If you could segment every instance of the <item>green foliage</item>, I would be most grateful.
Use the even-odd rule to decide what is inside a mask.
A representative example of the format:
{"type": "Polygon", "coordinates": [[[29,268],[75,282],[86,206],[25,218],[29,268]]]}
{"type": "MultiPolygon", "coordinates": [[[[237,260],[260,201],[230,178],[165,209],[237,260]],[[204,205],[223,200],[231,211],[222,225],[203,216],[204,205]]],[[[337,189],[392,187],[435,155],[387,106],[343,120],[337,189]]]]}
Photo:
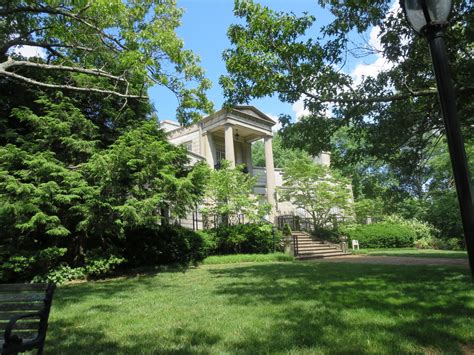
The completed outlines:
{"type": "Polygon", "coordinates": [[[361,247],[364,248],[389,248],[410,247],[414,245],[416,234],[411,228],[406,225],[392,222],[381,222],[377,223],[364,225],[349,225],[340,227],[340,232],[348,237],[350,244],[350,240],[358,240],[361,247]]]}
{"type": "Polygon", "coordinates": [[[465,250],[464,243],[459,240],[461,239],[457,238],[449,238],[447,239],[437,239],[435,245],[438,248],[444,250],[453,250],[457,251],[461,250],[465,250]]]}
{"type": "MultiPolygon", "coordinates": [[[[332,166],[339,169],[346,176],[351,176],[355,200],[369,199],[383,201],[383,214],[397,213],[405,217],[425,220],[439,229],[443,238],[455,237],[460,238],[462,231],[443,127],[430,56],[424,37],[416,35],[408,26],[402,11],[389,11],[394,2],[388,0],[363,2],[352,1],[320,0],[319,4],[331,12],[334,17],[330,23],[321,27],[314,17],[306,13],[301,15],[279,12],[251,0],[237,0],[233,12],[240,22],[229,27],[228,34],[231,45],[223,54],[228,73],[220,79],[228,103],[247,102],[257,98],[277,95],[280,100],[292,104],[301,99],[308,114],[293,122],[288,116],[279,116],[284,128],[280,132],[284,147],[303,149],[313,156],[325,150],[332,152],[332,166]],[[374,53],[365,43],[353,43],[354,33],[359,33],[365,39],[368,30],[378,34],[378,52],[389,64],[375,75],[355,79],[348,74],[347,63],[351,63],[351,55],[357,58],[374,53]]],[[[457,91],[457,107],[472,171],[474,154],[473,131],[474,104],[471,95],[474,72],[472,53],[464,48],[472,48],[473,1],[454,0],[446,43],[452,74],[457,91]]]]}
{"type": "Polygon", "coordinates": [[[81,279],[84,279],[86,275],[85,276],[84,268],[82,267],[73,268],[68,265],[63,263],[55,268],[50,270],[44,275],[37,275],[33,277],[32,282],[39,283],[47,282],[48,283],[59,284],[63,284],[69,281],[81,279]]]}
{"type": "Polygon", "coordinates": [[[134,129],[127,132],[119,138],[108,149],[94,155],[84,167],[84,172],[90,183],[95,186],[100,197],[90,203],[90,209],[93,213],[88,213],[87,218],[81,226],[98,234],[106,234],[119,235],[125,228],[137,226],[157,225],[161,218],[161,209],[170,209],[172,216],[181,217],[200,200],[207,171],[205,164],[199,164],[193,168],[187,167],[188,161],[185,149],[181,146],[176,147],[167,142],[164,132],[157,128],[156,122],[149,121],[134,129]]]}
{"type": "Polygon", "coordinates": [[[238,263],[244,263],[251,262],[249,263],[262,262],[287,262],[294,261],[294,257],[290,255],[282,253],[273,253],[269,254],[244,254],[222,255],[208,256],[203,262],[204,265],[231,264],[238,263]]]}
{"type": "Polygon", "coordinates": [[[215,254],[234,254],[269,253],[273,251],[274,245],[276,249],[280,249],[282,235],[278,232],[275,232],[275,236],[273,236],[272,226],[268,224],[248,223],[250,224],[240,224],[229,226],[221,226],[208,232],[214,238],[216,245],[216,249],[212,252],[215,254]]]}
{"type": "MultiPolygon", "coordinates": [[[[282,138],[279,133],[275,133],[272,140],[273,155],[275,168],[283,168],[289,160],[290,161],[301,158],[306,158],[310,159],[308,153],[300,149],[294,148],[287,148],[283,146],[282,138]]],[[[252,160],[253,166],[263,167],[265,166],[265,162],[264,145],[263,141],[258,141],[252,144],[252,160]]]]}
{"type": "MultiPolygon", "coordinates": [[[[204,71],[199,65],[199,59],[192,51],[184,49],[183,41],[176,34],[183,11],[177,7],[175,0],[155,0],[135,2],[118,0],[102,1],[70,1],[66,2],[42,0],[33,3],[21,1],[7,1],[0,10],[1,19],[0,26],[0,62],[7,63],[8,52],[13,46],[25,44],[42,49],[46,54],[49,67],[45,67],[46,62],[43,58],[26,59],[14,54],[11,59],[26,62],[12,69],[0,72],[1,78],[9,78],[8,72],[15,71],[17,85],[31,86],[31,79],[35,80],[37,85],[63,89],[63,84],[68,86],[67,94],[72,96],[76,93],[100,94],[102,98],[112,95],[121,101],[114,109],[113,116],[120,115],[130,101],[146,100],[146,90],[154,84],[171,91],[178,98],[177,119],[184,124],[198,120],[202,113],[211,113],[212,106],[205,94],[212,84],[204,76],[204,71]],[[37,65],[29,70],[33,62],[37,65]]],[[[96,101],[96,108],[102,104],[96,101]]]]}
{"type": "Polygon", "coordinates": [[[222,161],[220,169],[211,171],[207,182],[205,193],[204,206],[201,212],[206,216],[219,216],[227,220],[227,223],[232,224],[241,213],[252,221],[260,221],[270,210],[269,203],[260,201],[254,193],[256,178],[247,173],[243,173],[238,166],[236,169],[230,168],[228,161],[222,161]]]}
{"type": "Polygon", "coordinates": [[[332,243],[338,243],[340,242],[339,237],[342,235],[337,227],[318,227],[310,232],[316,238],[331,242],[332,243]]]}
{"type": "Polygon", "coordinates": [[[2,282],[26,281],[31,280],[32,277],[36,275],[42,275],[59,266],[67,252],[67,248],[60,248],[52,246],[44,249],[30,250],[16,250],[12,248],[7,249],[15,253],[5,256],[2,263],[0,265],[0,274],[2,282]]]}
{"type": "Polygon", "coordinates": [[[283,227],[283,228],[282,232],[283,236],[291,236],[292,234],[291,228],[290,227],[288,223],[285,223],[283,227]]]}
{"type": "Polygon", "coordinates": [[[352,213],[350,184],[348,180],[335,171],[304,158],[301,158],[288,162],[284,169],[283,178],[283,186],[278,191],[281,201],[288,201],[307,212],[312,219],[314,228],[323,228],[331,222],[335,214],[343,216],[350,216],[352,213]]]}
{"type": "Polygon", "coordinates": [[[396,215],[392,215],[384,218],[384,221],[390,223],[403,225],[411,229],[415,234],[415,240],[424,239],[434,238],[439,235],[439,231],[433,226],[426,222],[420,221],[416,219],[406,219],[396,215]]]}
{"type": "Polygon", "coordinates": [[[110,275],[116,268],[118,266],[125,263],[126,259],[114,254],[119,254],[117,251],[113,253],[108,252],[106,253],[101,252],[98,248],[87,252],[85,256],[84,267],[83,266],[84,272],[88,277],[96,277],[94,278],[110,275]]]}
{"type": "Polygon", "coordinates": [[[436,244],[436,239],[432,237],[421,237],[423,238],[416,239],[414,243],[414,246],[418,249],[435,249],[437,245],[436,244]]]}
{"type": "Polygon", "coordinates": [[[212,240],[203,232],[198,233],[179,226],[169,225],[166,224],[159,227],[142,227],[131,229],[126,231],[124,252],[130,265],[135,267],[140,266],[149,266],[175,264],[185,266],[192,264],[196,264],[201,261],[208,255],[213,247],[212,240]]]}
{"type": "Polygon", "coordinates": [[[376,220],[381,218],[383,214],[383,202],[379,199],[360,199],[354,202],[354,207],[356,218],[357,223],[361,223],[362,224],[366,223],[368,218],[374,219],[376,220]]]}
{"type": "Polygon", "coordinates": [[[5,281],[28,281],[35,275],[60,275],[69,272],[66,266],[72,268],[85,267],[84,275],[100,276],[120,263],[121,255],[109,256],[88,266],[86,261],[88,252],[98,248],[104,250],[119,246],[124,228],[144,225],[153,226],[160,222],[162,209],[170,210],[172,216],[182,216],[200,200],[207,171],[205,164],[189,167],[185,150],[168,143],[163,132],[157,128],[156,122],[139,119],[115,141],[107,146],[97,139],[101,126],[85,115],[73,104],[73,100],[59,94],[53,98],[43,96],[34,102],[34,109],[27,107],[11,108],[12,116],[7,120],[0,118],[0,122],[8,123],[8,128],[0,137],[5,144],[0,146],[0,223],[2,227],[1,242],[5,249],[1,256],[1,279],[5,281]]]}

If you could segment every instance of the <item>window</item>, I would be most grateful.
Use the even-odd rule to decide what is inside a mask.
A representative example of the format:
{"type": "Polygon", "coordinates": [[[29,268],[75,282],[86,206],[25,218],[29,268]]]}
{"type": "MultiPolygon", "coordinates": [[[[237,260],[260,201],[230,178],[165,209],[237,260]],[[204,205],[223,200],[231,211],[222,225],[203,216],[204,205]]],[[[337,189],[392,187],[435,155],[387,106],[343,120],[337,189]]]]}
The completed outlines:
{"type": "Polygon", "coordinates": [[[181,144],[189,151],[192,151],[192,141],[188,141],[181,144]]]}
{"type": "Polygon", "coordinates": [[[219,163],[223,160],[225,160],[225,151],[221,150],[216,150],[216,159],[218,163],[219,161],[219,163]]]}

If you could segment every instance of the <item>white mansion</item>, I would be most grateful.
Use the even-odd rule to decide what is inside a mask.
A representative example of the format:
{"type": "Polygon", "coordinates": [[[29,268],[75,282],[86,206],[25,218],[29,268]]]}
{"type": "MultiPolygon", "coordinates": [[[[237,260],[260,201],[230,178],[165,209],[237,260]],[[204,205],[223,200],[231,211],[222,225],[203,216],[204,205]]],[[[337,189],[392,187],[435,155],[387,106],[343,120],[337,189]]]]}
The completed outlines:
{"type": "MultiPolygon", "coordinates": [[[[279,203],[276,197],[276,188],[282,185],[282,170],[274,168],[272,145],[272,128],[276,122],[253,106],[235,106],[232,110],[222,109],[204,118],[200,121],[187,127],[182,127],[175,122],[166,120],[160,122],[161,127],[168,132],[169,141],[174,144],[182,144],[187,147],[192,164],[200,160],[204,160],[212,167],[218,166],[219,162],[224,159],[230,162],[232,166],[244,164],[249,174],[258,177],[255,189],[255,193],[268,201],[272,208],[270,218],[271,222],[279,215],[298,214],[297,208],[289,202],[279,203]],[[255,167],[252,163],[252,142],[264,139],[265,155],[265,167],[255,167]]],[[[324,153],[314,160],[321,164],[330,165],[330,155],[324,153]]]]}

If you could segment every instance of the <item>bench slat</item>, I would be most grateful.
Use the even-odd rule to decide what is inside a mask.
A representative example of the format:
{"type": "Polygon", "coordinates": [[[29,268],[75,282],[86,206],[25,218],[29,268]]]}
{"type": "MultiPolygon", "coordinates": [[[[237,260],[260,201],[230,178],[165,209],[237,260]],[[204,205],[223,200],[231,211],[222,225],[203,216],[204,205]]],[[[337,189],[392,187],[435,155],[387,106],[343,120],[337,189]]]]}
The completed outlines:
{"type": "Polygon", "coordinates": [[[23,303],[19,304],[11,303],[0,303],[0,313],[5,313],[9,311],[36,311],[42,309],[44,306],[43,302],[36,302],[32,303],[23,303]]]}
{"type": "MultiPolygon", "coordinates": [[[[41,350],[46,334],[46,327],[50,310],[53,293],[55,289],[55,285],[37,284],[2,284],[0,287],[0,333],[4,332],[13,317],[40,311],[41,320],[37,317],[20,319],[13,325],[12,334],[17,336],[23,339],[23,345],[14,346],[10,344],[4,351],[22,352],[26,350],[31,350],[32,346],[41,350]]],[[[0,339],[4,340],[0,334],[0,339]]]]}
{"type": "MultiPolygon", "coordinates": [[[[27,314],[32,314],[38,311],[30,312],[20,311],[22,312],[0,312],[0,323],[4,322],[9,320],[15,316],[27,314]]],[[[30,319],[34,319],[36,318],[32,318],[30,319]]]]}
{"type": "Polygon", "coordinates": [[[0,292],[24,291],[33,291],[31,290],[38,291],[45,291],[47,287],[47,284],[22,284],[18,283],[20,284],[0,284],[0,292]]]}
{"type": "Polygon", "coordinates": [[[18,331],[18,330],[12,332],[12,335],[16,335],[24,340],[30,340],[35,338],[38,336],[38,332],[36,331],[24,330],[26,331],[18,331]]]}
{"type": "Polygon", "coordinates": [[[42,301],[46,298],[45,297],[44,293],[26,293],[14,294],[0,293],[0,301],[1,303],[12,302],[20,303],[21,302],[38,301],[42,301]]]}
{"type": "MultiPolygon", "coordinates": [[[[13,332],[15,332],[18,330],[29,330],[38,332],[39,327],[39,323],[38,321],[36,322],[17,322],[13,328],[13,332]]],[[[7,324],[7,323],[0,323],[0,328],[3,332],[5,328],[7,324]]]]}

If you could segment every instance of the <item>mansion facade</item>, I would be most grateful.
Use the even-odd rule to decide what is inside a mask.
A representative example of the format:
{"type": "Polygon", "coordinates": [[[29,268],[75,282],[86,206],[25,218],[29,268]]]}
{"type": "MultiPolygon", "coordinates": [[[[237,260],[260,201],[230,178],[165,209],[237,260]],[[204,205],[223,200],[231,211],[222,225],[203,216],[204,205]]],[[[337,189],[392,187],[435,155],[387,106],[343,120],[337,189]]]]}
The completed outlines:
{"type": "MultiPolygon", "coordinates": [[[[181,127],[177,122],[165,120],[160,122],[160,126],[167,132],[169,141],[175,145],[184,145],[187,149],[192,164],[198,161],[206,161],[213,168],[218,168],[221,160],[226,159],[233,168],[237,165],[244,164],[248,173],[258,178],[255,188],[255,193],[260,199],[268,201],[271,207],[269,221],[273,222],[278,215],[301,214],[297,207],[288,202],[278,202],[277,193],[277,188],[283,185],[282,170],[274,167],[272,143],[273,134],[272,129],[276,122],[253,106],[236,106],[231,109],[222,109],[187,127],[181,127]],[[252,143],[264,139],[265,167],[252,166],[252,143]]],[[[324,153],[315,158],[315,162],[325,165],[330,165],[330,158],[329,154],[324,153]]]]}

